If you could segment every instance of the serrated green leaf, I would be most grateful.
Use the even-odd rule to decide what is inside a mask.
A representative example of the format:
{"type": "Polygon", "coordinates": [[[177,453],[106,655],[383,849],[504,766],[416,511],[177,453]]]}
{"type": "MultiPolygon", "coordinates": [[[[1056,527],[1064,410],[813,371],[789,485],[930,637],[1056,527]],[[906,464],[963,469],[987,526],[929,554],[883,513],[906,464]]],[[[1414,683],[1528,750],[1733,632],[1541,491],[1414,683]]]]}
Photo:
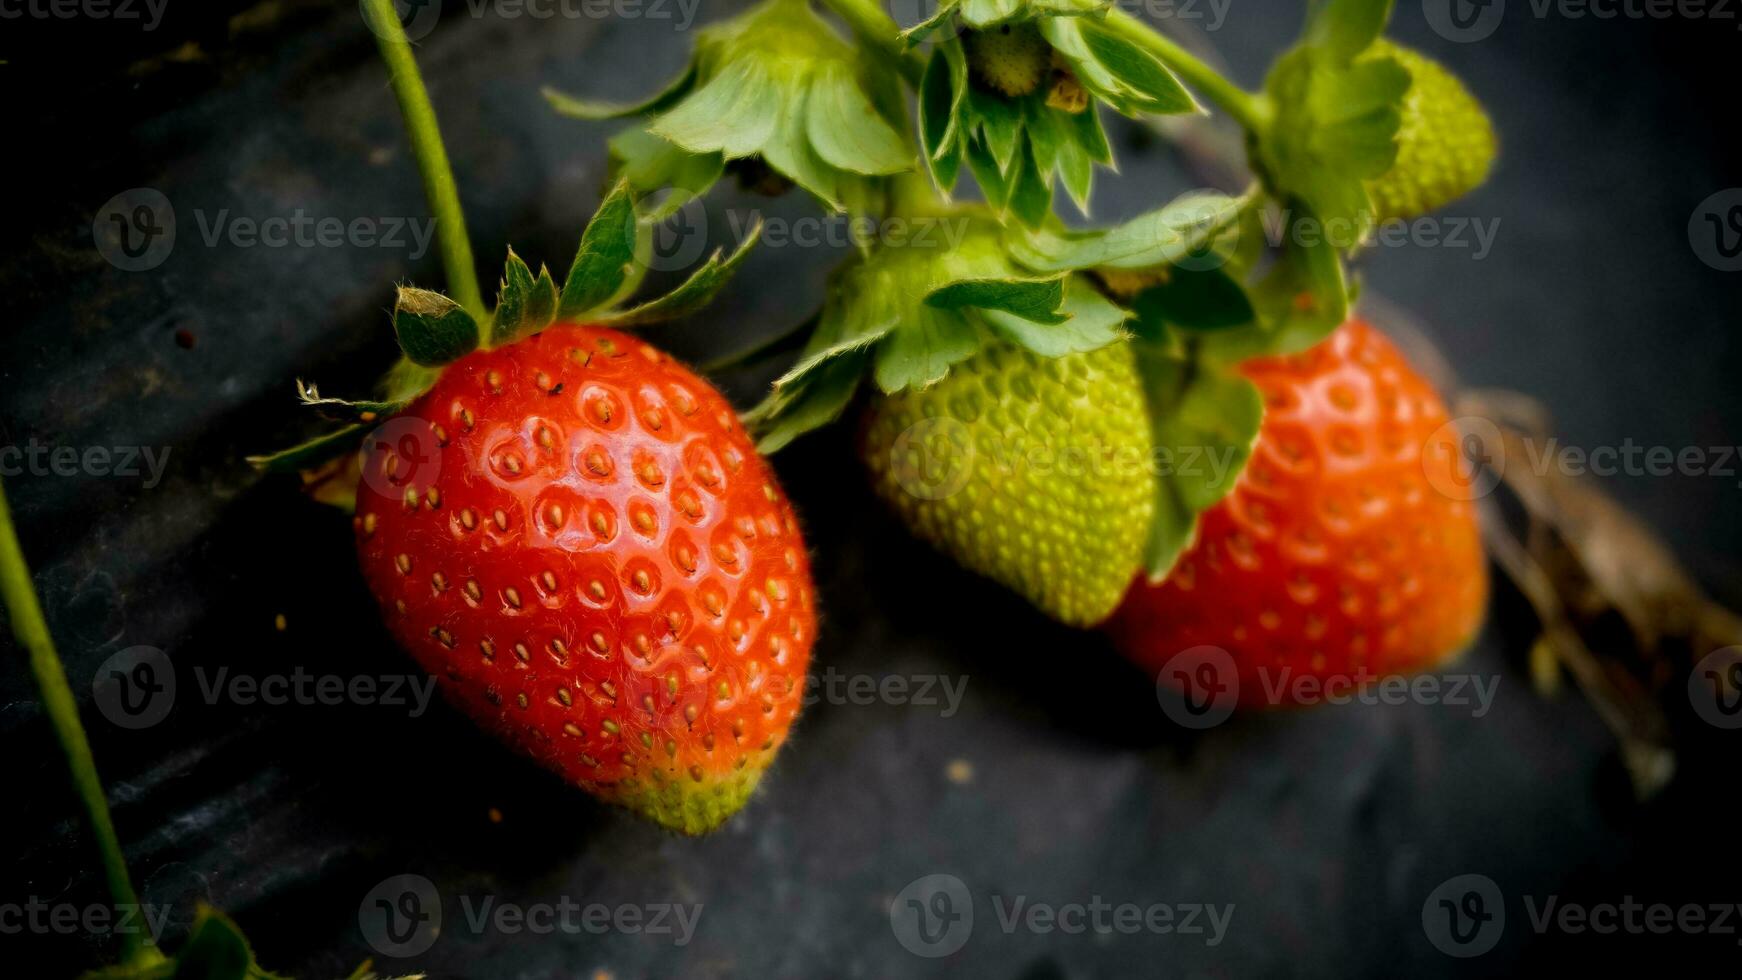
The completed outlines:
{"type": "Polygon", "coordinates": [[[869,355],[868,351],[856,350],[829,361],[808,377],[798,390],[783,395],[780,391],[771,392],[767,399],[782,399],[778,407],[772,407],[756,419],[757,449],[764,454],[773,454],[804,433],[831,423],[845,411],[858,387],[869,355]]]}
{"type": "Polygon", "coordinates": [[[772,131],[762,149],[765,160],[774,168],[836,210],[842,210],[841,188],[836,178],[841,175],[815,152],[809,139],[805,107],[807,96],[794,96],[780,102],[776,107],[772,131]]]}
{"type": "Polygon", "coordinates": [[[1190,360],[1180,360],[1145,342],[1134,342],[1134,350],[1150,411],[1159,468],[1156,493],[1156,509],[1143,564],[1151,582],[1163,579],[1192,540],[1199,515],[1232,490],[1257,438],[1263,417],[1263,400],[1255,385],[1241,376],[1208,369],[1190,360]]]}
{"type": "Polygon", "coordinates": [[[1325,58],[1335,64],[1345,65],[1373,43],[1382,33],[1391,13],[1392,0],[1321,0],[1311,15],[1304,36],[1305,42],[1320,50],[1325,58]]]}
{"type": "Polygon", "coordinates": [[[597,100],[589,100],[566,94],[552,87],[544,87],[541,91],[549,104],[560,114],[573,118],[594,121],[660,112],[674,104],[687,93],[695,80],[696,69],[693,63],[679,76],[651,96],[639,102],[619,103],[597,100]]]}
{"type": "Polygon", "coordinates": [[[313,467],[354,450],[360,444],[365,424],[355,423],[280,451],[247,457],[246,461],[255,467],[269,473],[283,473],[296,472],[313,467]]]}
{"type": "Polygon", "coordinates": [[[923,388],[943,378],[953,365],[973,355],[980,348],[980,338],[973,324],[959,313],[916,306],[909,315],[876,346],[874,358],[874,377],[880,389],[887,393],[893,393],[910,387],[923,388]]]}
{"type": "Polygon", "coordinates": [[[1125,334],[1122,326],[1131,314],[1108,300],[1079,276],[1073,275],[1066,280],[1061,311],[1065,318],[1055,325],[1049,325],[996,310],[983,310],[979,314],[995,334],[1008,341],[1044,357],[1056,357],[1099,349],[1122,338],[1125,334]]]}
{"type": "Polygon", "coordinates": [[[479,326],[472,316],[456,302],[442,294],[413,287],[400,287],[393,317],[395,332],[402,350],[411,361],[424,366],[438,366],[450,363],[477,348],[480,341],[479,326]]]}
{"type": "Polygon", "coordinates": [[[1078,26],[1085,45],[1096,61],[1102,65],[1133,98],[1134,107],[1153,114],[1176,114],[1202,111],[1199,106],[1169,69],[1153,56],[1093,19],[1081,18],[1073,22],[1078,26]]]}
{"type": "Polygon", "coordinates": [[[938,287],[924,297],[926,305],[941,309],[955,310],[972,307],[990,310],[1001,310],[1035,323],[1056,324],[1064,322],[1068,317],[1058,311],[1064,299],[1064,278],[1060,276],[1048,279],[1030,280],[980,279],[961,280],[938,287]]]}
{"type": "Polygon", "coordinates": [[[749,231],[744,240],[731,255],[723,258],[721,250],[716,250],[700,268],[670,293],[622,312],[604,314],[598,321],[616,326],[630,326],[673,319],[689,315],[707,305],[724,285],[728,282],[759,239],[764,227],[759,219],[749,231]]]}
{"type": "Polygon", "coordinates": [[[491,346],[500,346],[543,329],[552,322],[557,309],[558,295],[548,269],[541,266],[539,274],[535,277],[523,260],[510,247],[496,309],[491,324],[491,346]]]}
{"type": "Polygon", "coordinates": [[[883,120],[844,65],[826,62],[813,76],[807,102],[808,134],[813,150],[827,163],[839,169],[864,175],[884,175],[913,169],[914,153],[903,137],[883,120]]]}
{"type": "Polygon", "coordinates": [[[639,234],[635,209],[628,182],[620,180],[608,194],[587,226],[560,293],[557,317],[568,319],[611,304],[635,286],[640,270],[632,270],[639,234]]]}

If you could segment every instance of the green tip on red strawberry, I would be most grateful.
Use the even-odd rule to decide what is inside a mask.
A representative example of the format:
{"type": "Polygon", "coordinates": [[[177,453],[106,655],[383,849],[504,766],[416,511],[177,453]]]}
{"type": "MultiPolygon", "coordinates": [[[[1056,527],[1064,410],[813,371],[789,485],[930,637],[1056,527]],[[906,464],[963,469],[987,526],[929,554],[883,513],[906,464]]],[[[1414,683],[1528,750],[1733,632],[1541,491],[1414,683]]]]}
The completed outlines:
{"type": "Polygon", "coordinates": [[[1324,342],[1296,355],[1252,359],[1240,371],[1262,395],[1264,412],[1250,460],[1227,497],[1204,512],[1186,548],[1160,583],[1137,579],[1107,628],[1126,657],[1172,681],[1163,668],[1175,655],[1210,646],[1228,653],[1238,678],[1217,678],[1247,704],[1272,704],[1281,677],[1330,679],[1412,672],[1433,667],[1464,648],[1479,627],[1487,590],[1486,568],[1472,504],[1458,469],[1463,464],[1442,400],[1379,332],[1354,319],[1324,342]]]}
{"type": "Polygon", "coordinates": [[[367,446],[354,524],[363,573],[393,634],[461,710],[498,738],[592,793],[687,834],[709,831],[742,806],[798,715],[815,620],[808,558],[791,507],[727,402],[706,382],[647,344],[613,329],[563,323],[503,347],[467,355],[394,419],[394,434],[367,446]]]}
{"type": "Polygon", "coordinates": [[[1366,184],[1378,221],[1416,216],[1435,210],[1479,186],[1488,176],[1498,148],[1494,128],[1480,103],[1454,74],[1426,55],[1381,38],[1363,58],[1391,58],[1408,71],[1411,81],[1402,105],[1396,161],[1387,172],[1366,184]]]}
{"type": "Polygon", "coordinates": [[[348,425],[293,449],[252,460],[265,469],[307,471],[328,462],[315,482],[323,499],[352,506],[362,568],[396,638],[467,715],[505,742],[589,791],[685,834],[706,833],[744,805],[798,712],[815,622],[808,559],[791,508],[730,406],[707,382],[643,342],[611,329],[684,315],[704,305],[734,271],[756,236],[728,258],[717,252],[674,291],[636,306],[619,305],[640,283],[647,240],[626,183],[618,183],[590,222],[562,285],[509,252],[496,309],[483,318],[433,290],[401,287],[392,320],[405,357],[386,378],[380,401],[345,401],[298,382],[301,402],[348,425]]]}
{"type": "Polygon", "coordinates": [[[590,120],[640,117],[637,123],[610,141],[617,170],[641,193],[669,188],[698,196],[714,184],[731,161],[754,159],[837,209],[872,210],[884,193],[882,177],[915,169],[917,164],[899,81],[886,62],[863,53],[847,42],[804,0],[765,0],[748,11],[699,31],[692,62],[681,76],[646,101],[624,105],[585,100],[546,88],[546,99],[563,115],[590,120]]]}
{"type": "Polygon", "coordinates": [[[1099,622],[1114,609],[1140,560],[1153,506],[1152,442],[1141,390],[1128,344],[1117,342],[1092,351],[1047,358],[1007,343],[990,344],[932,386],[875,396],[867,407],[862,453],[876,491],[920,538],[936,545],[966,567],[1001,583],[1063,623],[1084,627],[1099,622]]]}

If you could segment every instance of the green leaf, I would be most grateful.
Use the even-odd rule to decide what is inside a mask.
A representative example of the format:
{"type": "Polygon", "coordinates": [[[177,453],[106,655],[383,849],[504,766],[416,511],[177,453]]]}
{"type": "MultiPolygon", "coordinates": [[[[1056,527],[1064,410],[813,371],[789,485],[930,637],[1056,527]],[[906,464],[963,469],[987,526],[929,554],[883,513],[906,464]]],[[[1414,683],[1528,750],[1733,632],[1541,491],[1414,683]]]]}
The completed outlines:
{"type": "Polygon", "coordinates": [[[1122,326],[1129,317],[1129,312],[1113,304],[1080,276],[1073,275],[1067,279],[1061,312],[1066,317],[1056,325],[1050,325],[997,310],[982,310],[980,316],[998,336],[1044,357],[1055,357],[1098,349],[1123,338],[1122,326]]]}
{"type": "Polygon", "coordinates": [[[628,182],[620,180],[611,190],[585,229],[579,248],[563,284],[558,307],[558,317],[569,319],[612,303],[634,285],[630,268],[634,260],[638,231],[635,209],[628,182]]]}
{"type": "Polygon", "coordinates": [[[874,376],[879,387],[886,393],[894,393],[909,387],[922,388],[941,380],[953,365],[973,355],[980,348],[980,339],[974,326],[960,314],[919,306],[876,346],[874,361],[874,376]]]}
{"type": "Polygon", "coordinates": [[[967,100],[969,108],[978,124],[978,129],[1000,173],[1009,174],[1017,151],[1022,130],[1022,115],[1020,107],[994,93],[970,85],[967,100]]]}
{"type": "Polygon", "coordinates": [[[296,383],[299,402],[304,406],[313,408],[324,417],[337,421],[353,422],[358,421],[373,422],[402,411],[410,399],[400,400],[351,400],[322,397],[317,386],[306,384],[299,378],[296,383]]]}
{"type": "Polygon", "coordinates": [[[1170,264],[1204,248],[1238,220],[1243,200],[1218,193],[1194,192],[1181,197],[1163,207],[1109,229],[1070,231],[1046,228],[1013,237],[1010,250],[1013,258],[1037,272],[1060,272],[1104,266],[1138,269],[1170,264]]]}
{"type": "Polygon", "coordinates": [[[558,295],[548,269],[542,266],[536,278],[522,259],[510,247],[496,309],[491,324],[491,346],[500,346],[540,330],[549,325],[556,312],[558,295]]]}
{"type": "Polygon", "coordinates": [[[543,96],[559,114],[585,120],[604,120],[664,111],[687,93],[695,80],[696,70],[692,63],[683,73],[647,99],[633,103],[619,103],[584,99],[566,94],[549,86],[541,89],[543,96]]]}
{"type": "Polygon", "coordinates": [[[910,47],[919,44],[954,14],[959,0],[938,0],[936,8],[931,15],[920,22],[902,31],[899,36],[906,45],[910,47]]]}
{"type": "Polygon", "coordinates": [[[943,47],[933,51],[922,78],[918,103],[922,151],[929,172],[940,193],[947,195],[955,185],[961,162],[961,152],[957,114],[966,85],[965,61],[961,62],[961,79],[956,79],[957,70],[943,47]]]}
{"type": "Polygon", "coordinates": [[[1310,18],[1305,34],[1305,42],[1321,50],[1326,58],[1336,64],[1347,64],[1381,35],[1391,13],[1392,0],[1320,0],[1310,18]]]}
{"type": "Polygon", "coordinates": [[[1030,144],[1025,141],[1020,149],[1009,201],[1009,209],[1026,227],[1037,227],[1051,215],[1051,204],[1052,196],[1050,180],[1038,170],[1030,144]]]}
{"type": "Polygon", "coordinates": [[[1003,173],[979,136],[969,139],[966,146],[966,161],[987,203],[996,209],[1004,210],[1009,198],[1009,190],[1003,173]]]}
{"type": "Polygon", "coordinates": [[[836,210],[842,209],[841,190],[836,178],[841,175],[817,154],[812,145],[808,131],[805,107],[806,95],[795,95],[777,103],[772,115],[773,123],[771,134],[762,147],[763,156],[770,166],[786,176],[836,210]]]}
{"type": "Polygon", "coordinates": [[[831,62],[821,66],[813,76],[807,104],[809,139],[818,156],[836,168],[864,175],[884,175],[913,169],[914,153],[901,134],[897,133],[877,112],[845,65],[831,62]]]}
{"type": "Polygon", "coordinates": [[[394,328],[401,348],[408,358],[419,365],[438,366],[451,363],[478,347],[480,340],[478,323],[459,304],[442,294],[413,287],[400,287],[393,317],[394,328]]]}
{"type": "Polygon", "coordinates": [[[1055,324],[1064,322],[1068,317],[1058,311],[1064,297],[1064,278],[1060,277],[1039,280],[967,279],[940,286],[926,295],[923,302],[935,308],[952,310],[970,307],[1004,311],[1036,323],[1055,324]]]}
{"type": "Polygon", "coordinates": [[[1223,268],[1194,269],[1177,265],[1170,269],[1162,282],[1143,291],[1133,302],[1133,307],[1142,317],[1159,319],[1189,331],[1211,331],[1246,325],[1255,319],[1256,313],[1244,287],[1223,268]]]}
{"type": "Polygon", "coordinates": [[[1181,361],[1147,342],[1133,342],[1149,408],[1159,467],[1155,515],[1143,562],[1150,582],[1158,582],[1170,571],[1194,535],[1199,515],[1231,491],[1252,450],[1262,422],[1263,400],[1255,385],[1239,375],[1206,369],[1191,361],[1181,361]]]}
{"type": "Polygon", "coordinates": [[[651,132],[695,153],[719,151],[729,160],[759,152],[773,131],[779,106],[783,101],[782,92],[758,59],[738,58],[725,66],[720,73],[669,111],[655,119],[649,128],[651,132]]]}
{"type": "Polygon", "coordinates": [[[759,219],[750,230],[742,244],[728,257],[722,259],[722,251],[717,249],[702,266],[677,288],[663,296],[625,311],[605,314],[599,321],[618,326],[630,326],[673,319],[689,315],[706,306],[733,275],[759,239],[764,227],[759,219]]]}
{"type": "Polygon", "coordinates": [[[1086,47],[1096,60],[1112,74],[1124,88],[1135,96],[1135,107],[1153,114],[1176,114],[1202,111],[1171,71],[1152,55],[1093,19],[1081,18],[1076,21],[1086,47]]]}
{"type": "Polygon", "coordinates": [[[608,143],[617,174],[631,185],[633,190],[644,196],[668,188],[673,191],[661,207],[652,209],[644,216],[650,220],[661,220],[673,213],[691,198],[703,195],[719,180],[724,170],[724,158],[720,153],[694,154],[640,127],[632,127],[614,135],[608,143]]]}
{"type": "Polygon", "coordinates": [[[757,421],[757,449],[764,454],[774,453],[804,433],[831,423],[841,415],[850,403],[862,377],[869,352],[859,349],[829,361],[808,377],[798,390],[783,397],[779,391],[769,393],[769,400],[782,398],[782,402],[757,421]]]}
{"type": "Polygon", "coordinates": [[[236,924],[217,910],[201,905],[187,941],[175,958],[174,980],[283,980],[279,976],[263,970],[258,966],[245,938],[236,924]]]}
{"type": "Polygon", "coordinates": [[[272,453],[247,457],[247,462],[259,469],[271,473],[292,473],[313,467],[355,450],[361,441],[365,424],[355,423],[314,438],[298,445],[272,453]]]}

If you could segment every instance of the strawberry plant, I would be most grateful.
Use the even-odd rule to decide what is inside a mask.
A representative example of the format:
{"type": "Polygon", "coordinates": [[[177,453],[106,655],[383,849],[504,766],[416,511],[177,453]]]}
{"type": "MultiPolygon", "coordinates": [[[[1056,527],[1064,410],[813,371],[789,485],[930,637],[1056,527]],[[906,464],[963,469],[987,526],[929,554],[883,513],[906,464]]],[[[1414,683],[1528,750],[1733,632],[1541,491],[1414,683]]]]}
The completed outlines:
{"type": "MultiPolygon", "coordinates": [[[[642,192],[703,193],[727,166],[760,167],[811,193],[822,206],[875,221],[950,222],[961,232],[946,243],[871,242],[836,270],[797,359],[746,417],[770,453],[862,404],[861,445],[874,486],[915,533],[1066,623],[1088,627],[1108,619],[1134,576],[1159,584],[1197,539],[1202,516],[1245,479],[1236,471],[1218,482],[1152,465],[1164,454],[1210,448],[1243,463],[1261,436],[1266,404],[1243,365],[1313,349],[1350,317],[1352,261],[1380,221],[1434,208],[1481,182],[1495,147],[1481,108],[1444,68],[1381,37],[1390,10],[1386,0],[1332,0],[1311,5],[1301,40],[1277,58],[1260,92],[1245,92],[1149,25],[1100,0],[950,0],[919,24],[898,25],[870,0],[829,0],[822,4],[852,30],[853,45],[799,0],[770,0],[705,32],[684,75],[644,103],[619,107],[547,90],[555,108],[572,116],[631,120],[611,142],[618,171],[642,192]],[[1207,112],[1223,111],[1244,129],[1253,184],[1238,194],[1195,192],[1115,227],[1069,226],[1055,212],[1057,186],[1087,215],[1095,170],[1116,165],[1103,126],[1104,112],[1134,118],[1207,112]],[[1086,470],[997,464],[1067,451],[1112,461],[1086,470]],[[915,475],[949,469],[953,457],[962,472],[949,486],[916,487],[915,475]],[[1264,242],[1264,226],[1282,220],[1281,242],[1264,242]],[[976,201],[954,200],[970,181],[976,201]]],[[[1471,537],[1469,513],[1440,515],[1471,537]]]]}

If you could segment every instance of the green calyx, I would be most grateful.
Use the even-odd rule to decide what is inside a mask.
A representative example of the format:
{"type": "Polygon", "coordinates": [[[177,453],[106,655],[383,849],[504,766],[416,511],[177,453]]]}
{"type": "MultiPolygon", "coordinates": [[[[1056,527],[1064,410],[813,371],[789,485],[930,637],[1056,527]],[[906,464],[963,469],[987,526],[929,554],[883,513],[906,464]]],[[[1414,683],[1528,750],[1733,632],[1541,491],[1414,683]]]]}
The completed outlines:
{"type": "Polygon", "coordinates": [[[1047,358],[1097,349],[1121,339],[1127,313],[1098,293],[1087,278],[1064,269],[1040,272],[1022,267],[1011,255],[1004,230],[984,209],[963,207],[892,220],[881,232],[883,243],[835,272],[814,329],[794,366],[775,382],[771,394],[745,417],[759,431],[761,448],[770,453],[805,432],[831,422],[844,411],[866,372],[885,394],[928,387],[944,379],[954,367],[994,343],[1011,344],[1047,358]]]}
{"type": "Polygon", "coordinates": [[[1154,451],[1143,393],[1130,345],[1121,341],[1089,351],[1048,358],[1008,342],[989,343],[935,386],[872,398],[861,452],[876,491],[915,533],[969,569],[1005,585],[1057,620],[1073,626],[1092,626],[1111,614],[1137,571],[1154,507],[1154,451]]]}
{"type": "Polygon", "coordinates": [[[558,321],[577,320],[626,328],[688,315],[706,305],[731,277],[761,234],[758,223],[730,256],[717,250],[678,287],[660,297],[626,308],[620,304],[639,287],[647,269],[651,245],[648,221],[639,217],[628,181],[616,183],[584,230],[580,245],[560,288],[544,265],[535,273],[510,247],[495,310],[482,322],[443,293],[401,285],[391,320],[404,356],[383,380],[380,399],[356,400],[323,397],[315,386],[297,382],[299,401],[328,418],[348,423],[343,427],[276,453],[247,457],[252,466],[271,472],[302,472],[351,452],[365,428],[397,413],[435,383],[441,368],[478,349],[509,345],[558,321]]]}
{"type": "Polygon", "coordinates": [[[1052,2],[943,4],[937,17],[907,32],[910,41],[933,35],[945,16],[959,14],[968,30],[963,36],[937,40],[919,84],[920,145],[930,175],[941,193],[950,194],[965,166],[992,208],[1034,228],[1051,216],[1054,184],[1061,182],[1079,209],[1086,213],[1095,164],[1112,167],[1112,155],[1097,110],[1101,104],[1127,116],[1197,112],[1199,107],[1167,66],[1104,23],[1105,3],[1052,2]]]}
{"type": "Polygon", "coordinates": [[[1409,218],[1433,211],[1479,186],[1486,178],[1498,149],[1494,129],[1481,104],[1454,74],[1428,57],[1382,38],[1362,58],[1391,58],[1407,71],[1412,79],[1402,105],[1396,161],[1389,170],[1366,185],[1379,222],[1397,218],[1409,218]]]}
{"type": "Polygon", "coordinates": [[[1254,136],[1253,164],[1273,194],[1319,224],[1316,237],[1325,239],[1331,248],[1346,251],[1360,243],[1376,222],[1365,182],[1381,177],[1395,164],[1403,101],[1410,84],[1410,73],[1391,56],[1370,52],[1389,15],[1390,0],[1330,0],[1316,9],[1301,43],[1277,60],[1265,82],[1266,122],[1254,136]]]}
{"type": "Polygon", "coordinates": [[[727,162],[754,157],[836,209],[875,210],[882,193],[881,177],[916,168],[917,155],[909,138],[899,80],[884,62],[846,42],[802,0],[767,0],[750,11],[701,31],[689,69],[668,87],[639,104],[619,105],[583,100],[546,88],[546,97],[560,113],[582,119],[645,118],[610,141],[618,171],[641,193],[670,187],[698,196],[719,179],[727,162]]]}

